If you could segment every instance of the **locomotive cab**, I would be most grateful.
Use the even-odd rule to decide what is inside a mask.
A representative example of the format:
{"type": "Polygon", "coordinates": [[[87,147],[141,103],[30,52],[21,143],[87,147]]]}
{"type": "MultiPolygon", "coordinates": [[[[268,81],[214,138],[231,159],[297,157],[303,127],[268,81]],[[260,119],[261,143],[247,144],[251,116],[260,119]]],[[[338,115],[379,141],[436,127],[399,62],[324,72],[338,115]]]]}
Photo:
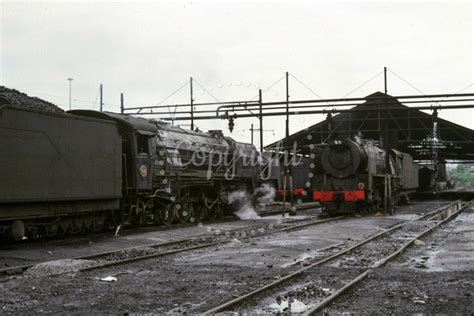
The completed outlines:
{"type": "Polygon", "coordinates": [[[122,189],[124,197],[132,197],[142,193],[148,193],[152,191],[153,170],[152,165],[155,157],[156,147],[154,138],[157,133],[157,127],[145,119],[126,115],[108,112],[100,112],[88,110],[75,110],[70,112],[78,115],[106,119],[114,121],[118,124],[118,129],[122,139],[122,170],[123,178],[122,189]]]}

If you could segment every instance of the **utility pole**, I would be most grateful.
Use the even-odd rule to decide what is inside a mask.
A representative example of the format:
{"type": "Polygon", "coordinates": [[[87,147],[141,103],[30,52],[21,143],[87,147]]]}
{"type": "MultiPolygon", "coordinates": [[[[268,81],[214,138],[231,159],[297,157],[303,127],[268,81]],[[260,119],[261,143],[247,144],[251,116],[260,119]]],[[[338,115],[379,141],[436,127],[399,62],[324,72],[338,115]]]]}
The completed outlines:
{"type": "MultiPolygon", "coordinates": [[[[392,190],[391,186],[392,182],[390,162],[390,153],[389,155],[391,145],[389,139],[389,115],[388,111],[385,112],[384,133],[384,137],[385,159],[385,172],[384,195],[384,212],[394,215],[394,211],[392,205],[392,190]]],[[[384,93],[386,96],[388,91],[387,82],[387,67],[384,67],[384,93]]],[[[383,103],[384,102],[385,107],[388,107],[387,100],[385,96],[383,103]]]]}
{"type": "Polygon", "coordinates": [[[69,110],[71,110],[71,100],[72,84],[73,78],[67,78],[67,79],[69,82],[69,110]]]}
{"type": "MultiPolygon", "coordinates": [[[[251,124],[251,126],[249,130],[250,130],[251,134],[251,143],[253,146],[254,142],[254,132],[260,131],[260,133],[262,133],[261,129],[258,129],[254,128],[254,124],[251,124]]],[[[274,132],[274,130],[272,129],[268,130],[263,130],[263,132],[274,132]]]]}
{"type": "Polygon", "coordinates": [[[283,209],[282,216],[285,216],[286,200],[286,194],[287,194],[286,190],[288,179],[289,181],[289,185],[291,204],[291,208],[290,212],[293,212],[292,207],[293,209],[293,183],[292,178],[291,165],[292,161],[290,157],[289,132],[289,96],[290,98],[289,91],[289,73],[287,72],[285,73],[286,81],[286,107],[285,142],[285,155],[286,159],[285,163],[288,164],[284,166],[284,184],[283,209]]]}
{"type": "Polygon", "coordinates": [[[122,92],[120,95],[120,109],[122,115],[124,112],[124,96],[122,92]]]}
{"type": "Polygon", "coordinates": [[[103,110],[103,84],[100,84],[100,112],[104,111],[103,110]]]}
{"type": "Polygon", "coordinates": [[[254,142],[254,128],[253,126],[255,125],[251,124],[251,129],[250,127],[251,135],[251,143],[253,146],[254,142]]]}
{"type": "Polygon", "coordinates": [[[263,122],[262,98],[262,89],[259,89],[259,114],[260,132],[260,153],[263,153],[263,122]]]}
{"type": "Polygon", "coordinates": [[[438,116],[438,110],[434,108],[432,116],[432,124],[433,124],[431,148],[432,152],[431,151],[433,161],[435,185],[434,192],[437,193],[438,189],[438,183],[440,180],[439,174],[440,175],[439,171],[440,167],[439,162],[438,141],[439,139],[438,122],[437,123],[438,116]]]}
{"type": "Polygon", "coordinates": [[[194,116],[193,118],[194,113],[193,112],[194,110],[193,106],[194,108],[193,89],[193,79],[194,78],[190,77],[190,97],[191,113],[190,111],[191,117],[191,130],[194,130],[194,116]]]}
{"type": "Polygon", "coordinates": [[[288,150],[289,146],[288,147],[289,129],[289,74],[290,73],[286,72],[286,127],[285,138],[286,150],[288,150]]]}

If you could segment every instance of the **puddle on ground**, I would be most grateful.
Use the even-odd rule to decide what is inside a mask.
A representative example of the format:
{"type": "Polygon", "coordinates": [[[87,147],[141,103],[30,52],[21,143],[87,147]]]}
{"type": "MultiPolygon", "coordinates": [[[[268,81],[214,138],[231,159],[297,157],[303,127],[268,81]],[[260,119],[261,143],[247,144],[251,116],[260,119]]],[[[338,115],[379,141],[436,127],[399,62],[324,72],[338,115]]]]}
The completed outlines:
{"type": "Polygon", "coordinates": [[[291,303],[290,305],[289,300],[281,300],[280,304],[276,302],[268,306],[272,311],[273,312],[284,312],[297,313],[301,313],[307,310],[309,306],[300,301],[296,299],[291,299],[291,303]]]}

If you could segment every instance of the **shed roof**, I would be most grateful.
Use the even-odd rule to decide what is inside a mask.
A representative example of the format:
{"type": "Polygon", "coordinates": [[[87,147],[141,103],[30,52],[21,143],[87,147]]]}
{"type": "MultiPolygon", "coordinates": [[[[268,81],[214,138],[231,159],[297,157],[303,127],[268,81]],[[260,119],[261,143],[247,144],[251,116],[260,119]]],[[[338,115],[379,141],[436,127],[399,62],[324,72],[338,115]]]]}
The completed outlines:
{"type": "MultiPolygon", "coordinates": [[[[325,143],[328,139],[336,137],[353,137],[359,134],[362,138],[383,141],[384,127],[387,120],[388,136],[390,147],[409,153],[417,160],[430,160],[433,154],[433,149],[438,150],[439,159],[474,160],[474,131],[470,129],[421,111],[413,109],[399,102],[396,98],[381,92],[377,92],[365,97],[366,101],[352,109],[363,109],[365,111],[340,113],[309,127],[290,135],[289,142],[292,146],[294,142],[302,154],[309,154],[309,145],[325,143]],[[437,124],[437,137],[433,137],[433,127],[435,120],[437,124]],[[391,108],[385,111],[381,110],[366,111],[372,107],[378,109],[385,108],[391,108]]],[[[274,150],[283,143],[284,138],[265,147],[268,150],[274,150]]]]}

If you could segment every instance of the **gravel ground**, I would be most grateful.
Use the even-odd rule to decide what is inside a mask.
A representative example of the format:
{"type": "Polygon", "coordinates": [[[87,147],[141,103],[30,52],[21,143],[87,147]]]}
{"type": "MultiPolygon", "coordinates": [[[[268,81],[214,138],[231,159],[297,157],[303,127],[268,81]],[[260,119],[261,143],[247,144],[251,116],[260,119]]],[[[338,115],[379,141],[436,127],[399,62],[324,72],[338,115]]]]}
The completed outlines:
{"type": "Polygon", "coordinates": [[[326,311],[333,314],[352,313],[365,315],[372,314],[395,314],[399,315],[414,314],[438,314],[451,315],[455,314],[472,315],[474,311],[474,228],[474,210],[471,208],[444,227],[423,239],[423,243],[411,248],[394,262],[384,267],[378,269],[365,280],[333,303],[326,311]]]}
{"type": "MultiPolygon", "coordinates": [[[[107,268],[81,273],[71,273],[53,276],[42,273],[37,267],[39,273],[22,276],[13,276],[0,282],[0,314],[36,314],[40,313],[71,314],[124,313],[202,312],[222,302],[255,289],[305,265],[308,260],[315,260],[319,257],[334,251],[339,247],[346,247],[397,223],[402,219],[397,217],[372,217],[356,218],[345,221],[323,224],[292,232],[251,239],[247,241],[234,238],[231,243],[222,246],[209,248],[107,268]],[[112,277],[110,282],[103,281],[107,277],[112,277]]],[[[341,282],[343,274],[351,275],[360,270],[357,266],[346,265],[342,267],[326,267],[315,274],[311,274],[312,278],[323,277],[327,280],[325,284],[341,282]]],[[[294,288],[291,296],[298,300],[291,304],[305,304],[305,298],[309,292],[325,294],[324,286],[311,286],[311,279],[305,279],[303,288],[294,288]]],[[[129,236],[112,245],[131,245],[144,240],[142,236],[129,236]]],[[[284,309],[285,297],[271,297],[270,305],[280,301],[279,308],[284,309]]],[[[161,239],[165,233],[148,232],[145,238],[161,239]]],[[[165,232],[171,236],[182,238],[183,230],[165,232]]],[[[418,206],[417,212],[433,207],[433,205],[418,206]]],[[[196,233],[208,228],[196,227],[189,231],[196,233]]],[[[219,227],[213,226],[213,231],[224,228],[221,223],[219,227]]],[[[400,212],[400,216],[407,216],[410,212],[400,212]]],[[[74,262],[64,266],[73,266],[78,263],[74,262]]],[[[88,247],[94,248],[95,242],[88,247]]]]}
{"type": "Polygon", "coordinates": [[[400,315],[417,314],[432,315],[437,314],[452,315],[456,314],[471,315],[474,311],[473,299],[474,287],[472,281],[473,271],[443,272],[421,272],[391,267],[377,270],[358,286],[348,292],[326,310],[330,313],[338,314],[345,313],[352,313],[366,315],[382,315],[393,314],[400,315]]]}
{"type": "Polygon", "coordinates": [[[305,262],[298,262],[304,253],[315,256],[324,254],[317,250],[342,243],[353,243],[397,222],[393,219],[374,218],[357,218],[341,222],[337,225],[330,223],[307,227],[306,229],[282,234],[276,234],[244,241],[235,238],[232,242],[223,246],[210,248],[108,268],[81,273],[71,273],[62,275],[37,277],[27,276],[14,276],[0,283],[0,291],[5,294],[0,299],[0,304],[3,313],[26,314],[30,311],[57,313],[97,313],[150,312],[158,313],[167,312],[201,312],[222,302],[257,288],[274,280],[280,276],[300,268],[305,262]],[[117,281],[113,282],[100,281],[107,276],[117,277],[117,281]]]}

